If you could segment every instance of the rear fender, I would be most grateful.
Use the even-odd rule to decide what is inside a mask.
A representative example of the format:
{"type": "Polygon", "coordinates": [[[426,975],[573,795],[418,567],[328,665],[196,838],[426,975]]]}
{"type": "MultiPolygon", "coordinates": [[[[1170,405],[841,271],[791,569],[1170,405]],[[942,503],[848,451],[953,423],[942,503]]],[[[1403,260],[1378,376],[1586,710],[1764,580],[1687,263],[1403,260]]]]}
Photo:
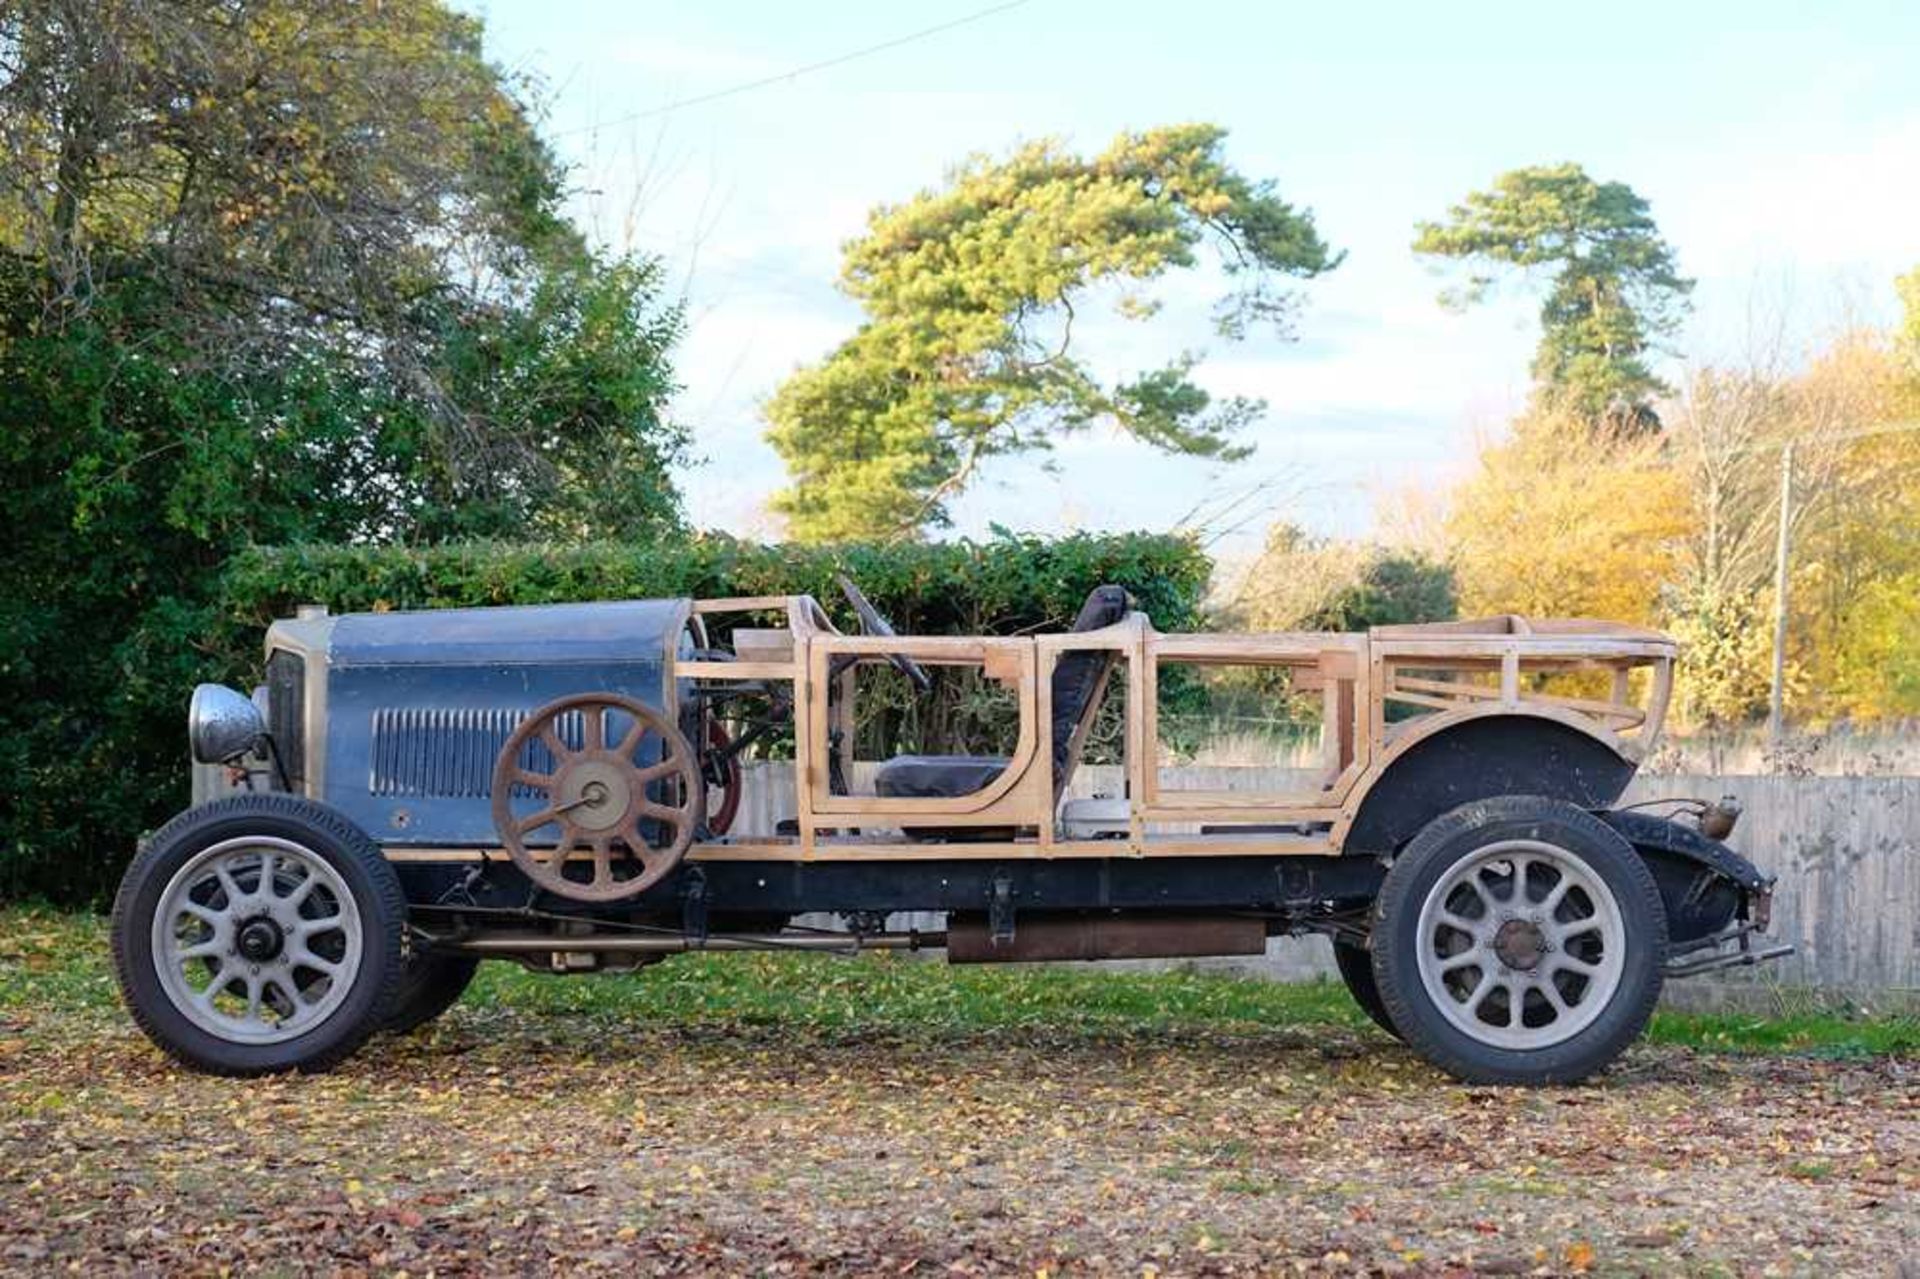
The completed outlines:
{"type": "MultiPolygon", "coordinates": [[[[1736,920],[1746,921],[1765,906],[1774,880],[1729,847],[1678,821],[1637,811],[1603,811],[1596,814],[1632,844],[1649,867],[1661,891],[1666,909],[1670,942],[1676,945],[1703,939],[1722,931],[1736,920]]],[[[1752,921],[1763,930],[1767,922],[1763,918],[1752,921]]]]}
{"type": "Polygon", "coordinates": [[[1359,783],[1355,815],[1346,831],[1334,830],[1346,853],[1391,855],[1434,819],[1467,803],[1508,795],[1532,795],[1561,800],[1590,811],[1611,808],[1634,775],[1635,763],[1615,742],[1557,716],[1513,711],[1491,714],[1477,711],[1461,717],[1439,716],[1412,729],[1420,735],[1390,748],[1359,783]]]}

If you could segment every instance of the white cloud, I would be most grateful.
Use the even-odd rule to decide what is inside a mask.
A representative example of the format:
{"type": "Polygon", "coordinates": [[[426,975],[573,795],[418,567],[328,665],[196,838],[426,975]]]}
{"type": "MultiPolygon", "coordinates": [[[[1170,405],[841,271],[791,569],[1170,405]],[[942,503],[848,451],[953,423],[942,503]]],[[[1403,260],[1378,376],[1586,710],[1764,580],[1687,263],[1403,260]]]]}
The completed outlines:
{"type": "Polygon", "coordinates": [[[1920,259],[1920,233],[1916,233],[1915,209],[1920,206],[1920,115],[1851,141],[1841,134],[1814,147],[1759,150],[1722,159],[1689,194],[1661,214],[1669,238],[1684,246],[1684,263],[1702,275],[1739,276],[1750,273],[1758,262],[1794,262],[1802,274],[1890,267],[1920,259]]]}

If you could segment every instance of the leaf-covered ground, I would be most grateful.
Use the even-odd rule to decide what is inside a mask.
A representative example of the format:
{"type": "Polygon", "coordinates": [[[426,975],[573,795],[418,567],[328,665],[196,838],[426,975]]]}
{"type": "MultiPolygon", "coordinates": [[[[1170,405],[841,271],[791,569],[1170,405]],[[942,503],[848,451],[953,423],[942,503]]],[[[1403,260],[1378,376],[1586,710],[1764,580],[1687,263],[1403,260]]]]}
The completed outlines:
{"type": "Polygon", "coordinates": [[[553,979],[491,969],[465,1003],[426,1033],[378,1041],[333,1075],[225,1082],[183,1072],[149,1046],[114,1007],[97,922],[0,911],[0,1268],[20,1270],[499,1272],[1215,1273],[1306,1270],[1513,1273],[1877,1273],[1920,1255],[1920,1064],[1912,1022],[1790,1025],[1665,1017],[1658,1035],[1594,1086],[1527,1092],[1449,1083],[1356,1018],[1336,987],[1280,988],[1200,976],[950,970],[914,961],[787,956],[678,959],[632,977],[553,979]],[[1794,1051],[1724,1051],[1785,1040],[1794,1051]]]}

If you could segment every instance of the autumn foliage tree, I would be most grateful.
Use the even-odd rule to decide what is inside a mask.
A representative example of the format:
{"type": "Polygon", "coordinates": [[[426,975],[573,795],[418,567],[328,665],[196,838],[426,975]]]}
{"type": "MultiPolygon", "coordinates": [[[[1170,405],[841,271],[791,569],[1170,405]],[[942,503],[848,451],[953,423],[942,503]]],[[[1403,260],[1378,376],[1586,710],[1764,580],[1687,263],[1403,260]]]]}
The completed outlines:
{"type": "Polygon", "coordinates": [[[1263,549],[1247,568],[1220,611],[1224,623],[1243,629],[1266,631],[1364,631],[1374,626],[1452,620],[1459,610],[1455,569],[1414,549],[1312,536],[1294,524],[1280,521],[1269,529],[1263,549]]]}
{"type": "Polygon", "coordinates": [[[1800,723],[1900,718],[1920,713],[1920,436],[1908,429],[1920,416],[1920,394],[1888,334],[1843,334],[1797,369],[1764,362],[1693,369],[1668,407],[1668,429],[1652,437],[1595,436],[1534,412],[1481,453],[1476,471],[1446,496],[1443,514],[1426,535],[1459,575],[1463,611],[1603,616],[1662,627],[1683,646],[1674,706],[1680,725],[1711,730],[1742,727],[1765,715],[1770,691],[1782,453],[1793,444],[1786,702],[1800,723]]]}
{"type": "Polygon", "coordinates": [[[1920,431],[1920,387],[1895,340],[1876,333],[1855,333],[1836,343],[1794,381],[1803,420],[1812,419],[1816,449],[1823,445],[1831,458],[1810,476],[1809,512],[1797,536],[1792,657],[1809,674],[1800,709],[1819,718],[1881,719],[1920,714],[1920,431]]]}
{"type": "Polygon", "coordinates": [[[1896,286],[1903,308],[1903,317],[1899,336],[1904,355],[1913,362],[1915,373],[1920,376],[1920,267],[1896,279],[1896,286]]]}
{"type": "MultiPolygon", "coordinates": [[[[1192,379],[1193,353],[1119,382],[1104,382],[1080,356],[1075,329],[1100,285],[1137,287],[1212,258],[1232,285],[1215,310],[1216,329],[1231,339],[1259,323],[1285,334],[1297,305],[1287,282],[1315,277],[1338,263],[1307,213],[1283,200],[1272,183],[1243,175],[1223,159],[1224,129],[1199,123],[1123,135],[1098,156],[1077,156],[1058,141],[1035,142],[1002,159],[976,157],[955,170],[943,186],[873,211],[866,233],[846,246],[841,285],[866,311],[860,329],[820,363],[794,373],[767,406],[768,437],[788,466],[792,484],[774,502],[796,538],[813,541],[910,535],[945,522],[947,503],[967,486],[987,458],[1047,447],[1059,436],[1103,421],[1169,453],[1224,458],[1245,454],[1237,433],[1262,407],[1243,398],[1217,401],[1192,379]]],[[[1154,304],[1128,294],[1121,313],[1144,319],[1154,304]]]]}
{"type": "Polygon", "coordinates": [[[1683,485],[1663,463],[1658,442],[1625,443],[1590,436],[1562,417],[1533,415],[1519,421],[1509,437],[1482,450],[1475,471],[1451,494],[1444,520],[1444,541],[1458,575],[1461,609],[1468,616],[1507,611],[1539,616],[1593,617],[1654,624],[1661,585],[1671,579],[1679,543],[1688,526],[1683,485]]]}

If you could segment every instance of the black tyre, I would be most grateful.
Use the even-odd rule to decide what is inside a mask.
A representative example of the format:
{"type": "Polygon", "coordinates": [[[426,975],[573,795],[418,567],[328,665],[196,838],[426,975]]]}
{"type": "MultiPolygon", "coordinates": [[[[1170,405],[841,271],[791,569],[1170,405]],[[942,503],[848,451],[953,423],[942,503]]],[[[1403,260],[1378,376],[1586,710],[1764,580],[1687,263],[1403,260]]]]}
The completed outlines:
{"type": "Polygon", "coordinates": [[[323,1071],[346,1057],[383,1024],[399,990],[404,966],[405,899],[398,878],[374,841],[338,813],[317,802],[285,794],[246,794],[191,809],[162,828],[132,862],[116,895],[111,942],[121,994],[138,1025],[158,1046],[189,1067],[215,1074],[245,1076],[296,1069],[323,1071]]]}
{"type": "Polygon", "coordinates": [[[414,955],[404,971],[399,992],[382,1028],[388,1033],[405,1034],[439,1017],[456,1003],[474,978],[479,966],[478,959],[464,956],[421,953],[414,955]]]}
{"type": "Polygon", "coordinates": [[[1642,859],[1622,837],[1589,813],[1561,801],[1529,796],[1507,796],[1466,805],[1433,821],[1409,843],[1392,865],[1376,902],[1372,935],[1373,966],[1385,1012],[1407,1042],[1440,1068],[1467,1082],[1534,1085],[1577,1081],[1607,1066],[1643,1032],[1661,990],[1667,941],[1664,909],[1656,883],[1642,859]]]}
{"type": "Polygon", "coordinates": [[[1378,1027],[1395,1038],[1403,1038],[1388,1013],[1380,994],[1370,953],[1366,948],[1336,939],[1333,944],[1334,959],[1340,976],[1356,1003],[1378,1027]]]}

